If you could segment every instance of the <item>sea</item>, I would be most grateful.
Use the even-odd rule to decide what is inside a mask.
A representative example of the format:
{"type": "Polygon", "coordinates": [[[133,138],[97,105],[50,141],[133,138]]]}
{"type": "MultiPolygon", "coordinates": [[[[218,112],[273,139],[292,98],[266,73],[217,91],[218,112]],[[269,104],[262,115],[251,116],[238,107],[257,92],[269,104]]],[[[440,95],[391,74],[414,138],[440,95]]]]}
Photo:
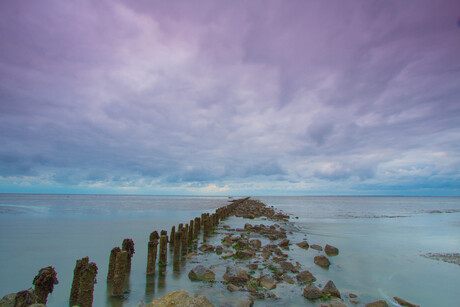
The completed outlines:
{"type": "MultiPolygon", "coordinates": [[[[170,230],[172,225],[183,223],[226,204],[238,196],[182,196],[114,195],[12,194],[0,194],[0,296],[32,287],[32,280],[41,267],[54,266],[59,282],[49,297],[47,306],[69,306],[69,296],[76,259],[88,256],[99,268],[94,293],[94,306],[136,306],[172,291],[186,289],[192,294],[206,295],[218,306],[233,306],[234,299],[247,294],[227,292],[224,285],[191,282],[186,275],[195,264],[191,261],[183,264],[179,272],[173,271],[169,262],[164,275],[146,276],[148,234],[155,230],[170,230]],[[106,281],[110,251],[114,246],[120,246],[124,238],[132,238],[136,246],[128,283],[129,291],[123,299],[112,297],[110,286],[106,281]]],[[[460,253],[460,197],[393,197],[341,196],[253,197],[290,215],[294,231],[289,238],[294,243],[305,239],[311,244],[336,246],[340,251],[339,255],[331,258],[331,267],[325,270],[313,264],[313,258],[318,252],[310,249],[306,251],[293,247],[292,258],[318,278],[318,283],[323,285],[332,279],[344,297],[348,293],[357,294],[358,306],[383,298],[392,306],[400,306],[392,299],[395,295],[421,306],[458,306],[460,299],[460,265],[422,257],[425,253],[460,253]]],[[[273,292],[283,299],[256,300],[255,306],[317,306],[302,297],[302,286],[279,284],[273,292]]],[[[213,265],[218,280],[226,268],[210,255],[207,265],[213,265]]],[[[223,222],[233,227],[242,227],[247,220],[232,217],[223,222]]],[[[269,223],[262,219],[255,219],[252,223],[269,223]]]]}

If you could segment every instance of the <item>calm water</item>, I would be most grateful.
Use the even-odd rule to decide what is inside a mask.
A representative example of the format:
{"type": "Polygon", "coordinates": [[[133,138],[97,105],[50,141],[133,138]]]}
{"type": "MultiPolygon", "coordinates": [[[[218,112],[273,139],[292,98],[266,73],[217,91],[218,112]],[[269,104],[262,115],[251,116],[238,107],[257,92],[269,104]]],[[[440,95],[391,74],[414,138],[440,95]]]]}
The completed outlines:
{"type": "MultiPolygon", "coordinates": [[[[172,225],[184,222],[227,203],[228,197],[76,195],[44,195],[0,194],[0,296],[30,287],[33,278],[40,268],[50,265],[55,266],[60,283],[48,300],[48,306],[67,306],[74,266],[77,259],[87,256],[99,266],[98,283],[95,288],[94,306],[137,306],[140,301],[148,301],[167,292],[185,288],[194,293],[213,294],[211,298],[217,305],[240,294],[229,294],[220,284],[211,288],[200,283],[189,283],[187,272],[196,264],[186,263],[181,274],[174,273],[169,266],[165,278],[145,276],[148,236],[151,231],[165,229],[169,231],[172,225]],[[105,281],[110,250],[121,243],[124,238],[134,238],[136,251],[129,283],[131,291],[127,300],[122,301],[111,298],[105,281]]],[[[332,279],[342,293],[355,292],[362,302],[399,296],[423,306],[443,306],[454,305],[460,301],[460,266],[423,258],[418,254],[430,252],[460,252],[460,198],[374,197],[260,197],[259,199],[299,218],[294,220],[301,231],[289,238],[296,243],[306,236],[310,244],[331,244],[340,248],[340,256],[331,258],[332,266],[326,271],[312,264],[316,252],[310,249],[306,252],[293,246],[292,259],[300,262],[314,274],[322,284],[332,279]]],[[[283,303],[267,300],[256,305],[281,305],[286,306],[309,305],[300,295],[300,287],[280,284],[274,292],[283,297],[283,303]]],[[[245,224],[241,218],[230,218],[226,224],[245,224]]],[[[215,267],[216,277],[220,278],[225,266],[215,267]]],[[[209,256],[209,265],[217,262],[217,258],[209,256]]]]}

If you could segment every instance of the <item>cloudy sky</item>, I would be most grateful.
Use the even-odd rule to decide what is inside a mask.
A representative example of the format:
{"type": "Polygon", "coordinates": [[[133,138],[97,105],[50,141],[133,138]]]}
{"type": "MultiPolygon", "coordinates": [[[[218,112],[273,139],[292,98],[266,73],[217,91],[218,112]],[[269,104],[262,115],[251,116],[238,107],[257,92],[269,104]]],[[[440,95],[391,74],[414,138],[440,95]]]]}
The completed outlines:
{"type": "Polygon", "coordinates": [[[0,192],[173,194],[278,195],[370,194],[381,195],[460,195],[460,1],[181,1],[121,0],[99,1],[23,1],[0,2],[0,192]]]}

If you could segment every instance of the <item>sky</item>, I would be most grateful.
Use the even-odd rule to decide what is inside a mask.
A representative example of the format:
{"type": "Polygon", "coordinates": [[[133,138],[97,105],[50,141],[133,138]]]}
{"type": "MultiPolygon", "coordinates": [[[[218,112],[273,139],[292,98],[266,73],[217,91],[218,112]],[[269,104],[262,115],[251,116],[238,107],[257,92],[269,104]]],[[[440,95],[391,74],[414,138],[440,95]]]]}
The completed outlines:
{"type": "Polygon", "coordinates": [[[85,0],[75,1],[0,1],[0,193],[84,193],[248,195],[413,195],[460,196],[460,1],[375,1],[217,1],[85,0]]]}

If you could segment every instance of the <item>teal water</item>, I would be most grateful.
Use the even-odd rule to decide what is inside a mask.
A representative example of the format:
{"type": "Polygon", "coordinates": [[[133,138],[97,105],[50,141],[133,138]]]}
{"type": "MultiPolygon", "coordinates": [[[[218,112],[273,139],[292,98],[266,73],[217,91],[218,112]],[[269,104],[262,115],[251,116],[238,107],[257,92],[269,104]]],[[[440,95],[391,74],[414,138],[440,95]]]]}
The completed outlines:
{"type": "MultiPolygon", "coordinates": [[[[168,272],[164,278],[145,276],[148,236],[152,230],[169,230],[173,224],[185,223],[204,212],[208,212],[227,203],[228,197],[84,195],[56,195],[0,194],[0,296],[31,287],[33,278],[40,268],[50,265],[55,266],[60,283],[48,300],[48,306],[67,306],[74,266],[77,259],[87,256],[99,266],[98,281],[95,288],[94,306],[137,306],[140,301],[148,301],[155,297],[177,289],[187,289],[191,292],[204,294],[221,293],[210,298],[219,305],[231,294],[217,286],[212,289],[190,282],[187,277],[188,270],[195,264],[187,263],[180,274],[167,267],[168,272]],[[127,300],[123,301],[112,299],[105,281],[110,250],[121,243],[124,238],[134,238],[136,251],[129,283],[131,291],[127,300]]],[[[299,261],[315,275],[322,284],[331,278],[342,293],[352,292],[358,294],[360,301],[365,302],[398,296],[423,306],[444,306],[455,305],[459,302],[460,266],[424,258],[418,255],[429,252],[460,252],[460,198],[376,197],[258,197],[263,201],[299,218],[293,220],[300,230],[290,238],[294,243],[306,236],[310,244],[330,244],[340,248],[340,256],[331,258],[332,266],[326,271],[312,264],[317,251],[292,248],[293,260],[299,261]]],[[[273,305],[293,306],[310,304],[300,296],[300,286],[294,288],[279,286],[275,292],[287,300],[257,302],[256,306],[273,305]]],[[[232,218],[225,222],[231,224],[245,223],[242,219],[232,218]]],[[[225,267],[216,267],[217,278],[225,267]]],[[[214,260],[210,257],[210,265],[214,260]]]]}

